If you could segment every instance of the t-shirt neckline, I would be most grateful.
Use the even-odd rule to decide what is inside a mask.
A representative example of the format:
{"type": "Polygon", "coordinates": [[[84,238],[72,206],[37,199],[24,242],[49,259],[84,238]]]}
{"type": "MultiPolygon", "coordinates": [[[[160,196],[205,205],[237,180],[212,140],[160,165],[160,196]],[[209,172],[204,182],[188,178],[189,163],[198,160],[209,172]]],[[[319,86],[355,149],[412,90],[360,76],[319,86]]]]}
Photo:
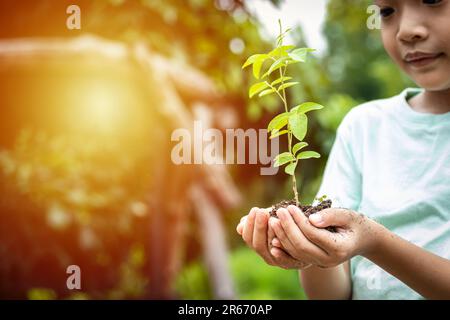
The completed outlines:
{"type": "Polygon", "coordinates": [[[441,114],[424,113],[415,111],[416,110],[412,109],[408,102],[409,99],[422,92],[424,89],[416,88],[406,88],[400,95],[400,103],[397,104],[400,109],[400,116],[404,119],[417,123],[421,123],[429,125],[442,123],[450,121],[450,112],[448,112],[441,114]]]}

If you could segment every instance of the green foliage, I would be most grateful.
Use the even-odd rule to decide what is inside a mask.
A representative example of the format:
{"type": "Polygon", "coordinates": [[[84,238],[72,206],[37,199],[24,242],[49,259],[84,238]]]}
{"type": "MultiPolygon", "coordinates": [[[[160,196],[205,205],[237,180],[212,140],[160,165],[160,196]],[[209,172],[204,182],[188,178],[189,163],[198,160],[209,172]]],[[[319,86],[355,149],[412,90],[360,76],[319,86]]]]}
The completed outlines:
{"type": "MultiPolygon", "coordinates": [[[[293,270],[288,271],[278,268],[269,266],[261,262],[260,258],[248,248],[240,248],[231,252],[229,265],[234,279],[238,299],[307,299],[304,293],[300,286],[297,272],[293,270]]],[[[178,277],[176,283],[176,289],[180,294],[182,299],[208,299],[212,298],[210,287],[206,271],[204,265],[199,262],[195,262],[184,268],[184,269],[178,277]]]]}
{"type": "Polygon", "coordinates": [[[274,163],[275,168],[276,167],[281,166],[287,163],[291,163],[291,162],[295,161],[295,159],[294,155],[290,152],[285,152],[276,156],[274,163]]]}
{"type": "Polygon", "coordinates": [[[33,288],[29,290],[28,289],[27,296],[29,300],[55,300],[56,298],[56,294],[53,290],[45,288],[33,288]]]}
{"type": "Polygon", "coordinates": [[[277,115],[269,122],[267,129],[271,134],[270,139],[286,134],[288,137],[288,152],[284,152],[276,156],[274,163],[275,168],[286,164],[285,172],[292,177],[294,194],[296,202],[299,203],[295,174],[295,170],[300,160],[312,158],[319,158],[320,154],[313,151],[305,151],[296,155],[297,151],[309,145],[304,140],[307,133],[308,121],[307,112],[322,109],[322,105],[312,102],[305,102],[289,109],[287,100],[286,89],[293,87],[300,84],[298,81],[289,81],[294,78],[286,75],[288,66],[293,64],[306,62],[307,54],[315,50],[310,48],[297,48],[292,45],[283,45],[283,39],[291,29],[283,30],[279,20],[280,30],[279,35],[277,38],[277,46],[267,54],[255,54],[249,57],[242,66],[243,69],[250,66],[253,66],[253,74],[256,79],[265,79],[264,81],[253,84],[249,90],[249,99],[257,94],[261,97],[272,94],[276,94],[283,103],[285,112],[277,115]],[[261,77],[261,72],[268,63],[270,63],[265,73],[261,77]],[[300,141],[294,145],[294,138],[300,141]],[[270,80],[271,77],[275,79],[270,80]]]}
{"type": "Polygon", "coordinates": [[[299,285],[298,273],[294,270],[287,271],[280,268],[270,266],[262,262],[261,258],[257,256],[254,252],[247,248],[243,248],[233,251],[230,257],[230,263],[231,271],[235,280],[236,287],[238,298],[243,299],[307,299],[302,289],[299,285]]]}
{"type": "Polygon", "coordinates": [[[383,47],[379,30],[370,30],[365,26],[368,16],[366,10],[373,1],[365,0],[356,2],[352,0],[334,0],[327,3],[327,18],[325,23],[324,30],[328,45],[328,54],[324,58],[324,62],[331,81],[333,91],[350,95],[353,99],[366,101],[390,96],[397,94],[407,86],[413,85],[390,60],[383,47]]]}
{"type": "Polygon", "coordinates": [[[309,143],[303,142],[299,142],[295,144],[292,149],[292,154],[295,155],[296,155],[297,152],[303,148],[309,145],[307,144],[309,143]]]}
{"type": "Polygon", "coordinates": [[[316,197],[315,200],[318,200],[316,201],[321,202],[327,199],[327,195],[323,195],[320,197],[316,197]]]}
{"type": "MultiPolygon", "coordinates": [[[[146,182],[135,183],[137,174],[144,179],[151,156],[146,153],[133,154],[127,147],[112,141],[108,143],[97,139],[64,135],[51,135],[24,129],[11,150],[0,150],[0,192],[5,200],[0,202],[0,261],[5,265],[14,265],[14,271],[18,279],[11,281],[0,281],[0,294],[36,300],[63,299],[111,298],[115,299],[138,298],[144,296],[149,277],[144,270],[146,255],[138,225],[145,223],[149,211],[144,198],[148,189],[146,182]],[[83,292],[67,296],[70,292],[59,289],[66,279],[65,269],[68,264],[78,264],[83,254],[83,292]],[[40,261],[45,261],[45,265],[38,269],[29,267],[39,265],[40,261]],[[24,246],[24,240],[30,243],[24,246]]],[[[10,274],[7,269],[3,269],[2,279],[6,279],[10,274]]]]}
{"type": "Polygon", "coordinates": [[[306,113],[313,110],[319,110],[323,108],[323,106],[316,103],[310,102],[305,102],[307,103],[303,103],[293,108],[292,107],[292,112],[296,112],[305,114],[306,113]]]}
{"type": "Polygon", "coordinates": [[[308,120],[306,115],[301,113],[293,112],[289,117],[288,126],[290,129],[294,137],[301,141],[305,138],[307,131],[307,124],[308,120]]]}
{"type": "Polygon", "coordinates": [[[210,289],[207,272],[203,264],[197,262],[193,262],[185,267],[182,271],[178,276],[176,280],[174,285],[176,290],[180,295],[182,299],[204,300],[212,298],[212,293],[210,289]]]}
{"type": "Polygon", "coordinates": [[[320,158],[320,154],[314,151],[307,151],[299,153],[296,157],[298,160],[303,159],[316,158],[320,158]]]}

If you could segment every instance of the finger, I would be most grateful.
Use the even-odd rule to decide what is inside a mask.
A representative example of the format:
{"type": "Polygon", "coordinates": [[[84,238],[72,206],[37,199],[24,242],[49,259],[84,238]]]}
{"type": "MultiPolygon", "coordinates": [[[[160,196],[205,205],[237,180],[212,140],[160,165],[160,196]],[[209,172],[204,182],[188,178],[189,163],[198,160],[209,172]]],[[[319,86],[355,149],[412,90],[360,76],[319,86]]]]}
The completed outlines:
{"type": "MultiPolygon", "coordinates": [[[[288,239],[294,248],[294,252],[298,252],[303,250],[303,245],[300,240],[301,232],[299,228],[295,223],[290,215],[286,209],[282,208],[277,211],[277,215],[281,224],[282,228],[288,239]]],[[[280,238],[280,241],[283,245],[283,242],[280,238]]]]}
{"type": "Polygon", "coordinates": [[[255,207],[251,209],[247,219],[246,220],[243,230],[243,232],[242,236],[247,245],[251,247],[252,245],[254,227],[255,219],[255,215],[258,208],[255,207]]]}
{"type": "Polygon", "coordinates": [[[278,248],[272,247],[274,248],[271,248],[270,252],[273,257],[275,264],[281,267],[286,269],[291,268],[295,265],[294,259],[288,255],[282,250],[278,248]]]}
{"type": "Polygon", "coordinates": [[[257,210],[256,215],[253,236],[253,240],[252,245],[256,252],[263,257],[266,262],[268,262],[272,259],[269,251],[267,238],[268,228],[268,221],[269,217],[268,213],[263,210],[257,210]]]}
{"type": "Polygon", "coordinates": [[[268,239],[267,237],[268,248],[271,248],[272,244],[272,240],[275,238],[275,234],[272,227],[271,228],[269,221],[270,221],[270,217],[269,215],[268,228],[268,239]]]}
{"type": "Polygon", "coordinates": [[[277,215],[279,218],[283,229],[285,233],[289,240],[292,244],[298,250],[305,251],[308,247],[312,247],[307,245],[309,242],[303,235],[298,225],[296,224],[291,215],[285,208],[277,210],[277,215]]]}
{"type": "Polygon", "coordinates": [[[317,259],[323,259],[327,257],[328,253],[309,239],[309,238],[305,236],[301,228],[300,223],[302,219],[308,220],[302,212],[297,206],[290,205],[287,209],[290,214],[287,218],[292,220],[299,229],[298,241],[301,243],[302,248],[308,255],[313,256],[317,259]]]}
{"type": "Polygon", "coordinates": [[[273,247],[283,248],[282,247],[282,245],[280,241],[276,238],[274,238],[271,243],[273,247]]]}
{"type": "Polygon", "coordinates": [[[310,264],[301,262],[294,259],[282,250],[278,248],[273,248],[269,251],[274,258],[274,262],[278,265],[286,269],[292,269],[294,268],[299,269],[303,269],[308,267],[312,265],[310,264]]]}
{"type": "Polygon", "coordinates": [[[272,227],[270,225],[270,221],[271,217],[269,217],[268,226],[268,240],[270,244],[273,238],[274,239],[275,238],[275,234],[272,227]]]}
{"type": "Polygon", "coordinates": [[[293,245],[287,236],[281,225],[281,224],[280,220],[273,217],[269,220],[270,225],[274,231],[275,234],[278,239],[281,243],[283,247],[289,254],[294,255],[296,251],[295,247],[293,245]]]}
{"type": "Polygon", "coordinates": [[[331,226],[344,227],[351,223],[354,218],[354,214],[350,210],[337,208],[329,208],[313,214],[309,216],[309,219],[312,224],[317,227],[324,228],[331,226]]]}
{"type": "Polygon", "coordinates": [[[241,235],[242,235],[243,230],[247,217],[247,215],[241,218],[239,223],[236,228],[237,233],[241,235]]]}
{"type": "Polygon", "coordinates": [[[294,218],[299,227],[306,238],[311,242],[318,246],[328,254],[336,240],[336,234],[328,231],[326,229],[318,228],[312,225],[307,217],[300,211],[295,210],[296,212],[294,218]]]}
{"type": "Polygon", "coordinates": [[[268,229],[268,242],[269,246],[267,247],[271,248],[273,246],[277,247],[284,250],[284,249],[281,243],[275,235],[273,229],[272,229],[269,224],[268,229]]]}
{"type": "Polygon", "coordinates": [[[236,232],[240,235],[242,235],[243,228],[243,224],[241,223],[239,223],[236,228],[236,232]]]}

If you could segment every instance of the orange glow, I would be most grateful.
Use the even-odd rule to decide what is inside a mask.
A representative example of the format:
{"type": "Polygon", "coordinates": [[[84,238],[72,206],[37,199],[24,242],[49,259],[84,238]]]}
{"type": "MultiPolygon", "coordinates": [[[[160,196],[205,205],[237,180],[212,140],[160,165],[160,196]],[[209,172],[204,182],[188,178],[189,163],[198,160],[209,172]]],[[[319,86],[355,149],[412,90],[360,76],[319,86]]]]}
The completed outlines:
{"type": "Polygon", "coordinates": [[[122,125],[123,125],[124,115],[126,114],[126,110],[123,104],[121,103],[122,97],[118,97],[118,95],[123,95],[123,91],[113,91],[112,88],[104,83],[99,83],[80,91],[79,102],[79,116],[80,124],[86,125],[87,127],[96,128],[101,132],[107,133],[113,131],[122,125]]]}

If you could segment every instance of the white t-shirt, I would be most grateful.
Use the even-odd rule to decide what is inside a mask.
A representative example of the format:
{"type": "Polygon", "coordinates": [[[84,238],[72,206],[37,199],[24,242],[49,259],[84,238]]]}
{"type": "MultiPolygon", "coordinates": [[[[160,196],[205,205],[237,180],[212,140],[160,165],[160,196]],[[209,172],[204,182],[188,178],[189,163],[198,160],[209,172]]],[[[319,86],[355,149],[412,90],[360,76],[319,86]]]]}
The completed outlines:
{"type": "MultiPolygon", "coordinates": [[[[445,258],[450,259],[450,112],[438,115],[413,111],[407,102],[408,98],[421,91],[417,89],[407,89],[399,95],[388,99],[372,101],[353,108],[346,116],[337,130],[337,135],[326,166],[322,183],[317,196],[325,194],[333,200],[333,207],[346,207],[362,213],[380,223],[401,237],[425,249],[445,258]]],[[[353,299],[421,299],[422,297],[403,283],[367,259],[357,255],[351,261],[353,299]]]]}

